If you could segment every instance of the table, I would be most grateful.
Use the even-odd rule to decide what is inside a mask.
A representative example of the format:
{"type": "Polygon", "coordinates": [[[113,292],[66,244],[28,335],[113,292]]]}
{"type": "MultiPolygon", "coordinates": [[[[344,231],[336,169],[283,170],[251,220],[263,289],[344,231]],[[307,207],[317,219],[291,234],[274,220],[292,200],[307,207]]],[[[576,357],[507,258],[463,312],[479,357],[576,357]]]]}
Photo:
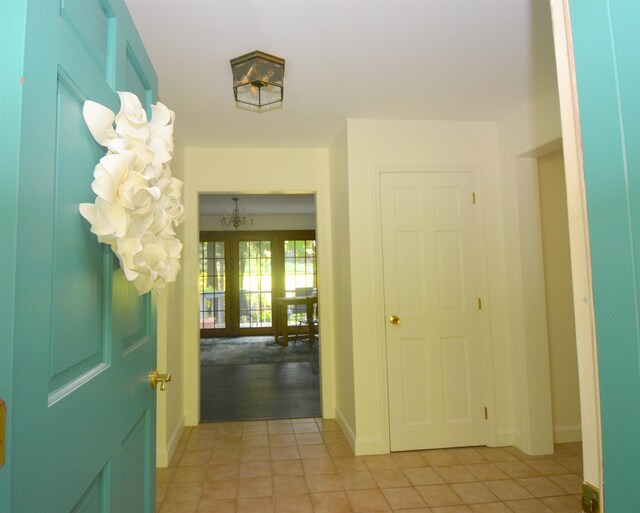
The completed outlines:
{"type": "Polygon", "coordinates": [[[278,297],[273,299],[274,313],[274,338],[275,342],[286,347],[288,346],[289,331],[288,320],[288,306],[305,304],[309,329],[309,336],[310,344],[313,340],[314,332],[313,315],[314,305],[317,304],[317,296],[298,296],[296,297],[278,297]]]}

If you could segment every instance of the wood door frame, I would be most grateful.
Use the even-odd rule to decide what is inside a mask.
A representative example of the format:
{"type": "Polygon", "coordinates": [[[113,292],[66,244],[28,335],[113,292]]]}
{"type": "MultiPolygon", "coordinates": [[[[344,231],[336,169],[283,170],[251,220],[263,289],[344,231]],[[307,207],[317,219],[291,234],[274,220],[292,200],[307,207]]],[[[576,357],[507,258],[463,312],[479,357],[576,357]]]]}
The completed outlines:
{"type": "MultiPolygon", "coordinates": [[[[240,231],[204,230],[200,233],[200,242],[225,242],[225,274],[227,285],[225,295],[225,320],[225,328],[200,329],[201,337],[226,337],[260,335],[273,335],[273,325],[269,327],[249,328],[240,328],[238,316],[239,293],[237,280],[238,276],[238,253],[236,244],[242,241],[270,241],[272,245],[272,297],[284,296],[285,292],[284,283],[284,250],[283,245],[286,240],[316,240],[316,230],[254,230],[240,231]]],[[[316,259],[316,281],[317,279],[317,257],[316,259]]]]}
{"type": "MultiPolygon", "coordinates": [[[[424,173],[439,173],[454,172],[470,174],[473,188],[478,198],[482,197],[479,165],[464,163],[430,163],[418,162],[414,164],[404,163],[371,165],[371,180],[373,207],[373,233],[374,297],[375,309],[378,321],[376,326],[378,351],[380,355],[378,372],[380,377],[379,398],[383,442],[385,446],[385,452],[390,452],[390,434],[386,326],[384,298],[384,272],[382,252],[382,231],[380,175],[384,173],[405,173],[409,172],[424,173]]],[[[481,234],[485,233],[482,201],[478,201],[474,218],[474,230],[478,261],[477,265],[479,293],[488,300],[483,302],[484,314],[481,318],[482,331],[480,335],[483,355],[483,394],[488,412],[495,412],[493,364],[489,319],[491,315],[488,291],[488,278],[485,242],[481,234]]],[[[485,437],[488,445],[494,445],[497,437],[495,415],[488,415],[485,437]]]]}
{"type": "Polygon", "coordinates": [[[588,220],[579,113],[570,16],[568,0],[550,0],[551,7],[560,107],[569,221],[569,229],[578,361],[582,427],[583,479],[603,491],[602,441],[597,352],[593,298],[588,220]]]}
{"type": "MultiPolygon", "coordinates": [[[[0,281],[3,285],[0,289],[0,324],[3,328],[0,334],[0,400],[5,401],[7,409],[7,421],[5,433],[5,445],[9,449],[12,445],[12,419],[13,407],[12,403],[15,294],[15,278],[17,234],[18,191],[20,152],[20,131],[23,88],[19,81],[15,81],[12,77],[24,75],[24,44],[26,28],[27,5],[25,0],[11,4],[0,2],[0,52],[5,71],[0,78],[0,87],[4,93],[0,98],[0,109],[3,113],[2,126],[2,137],[3,171],[0,175],[0,200],[3,204],[4,224],[0,234],[0,257],[2,261],[0,268],[0,281]]],[[[10,511],[12,452],[7,450],[5,465],[0,468],[0,511],[10,511]]]]}

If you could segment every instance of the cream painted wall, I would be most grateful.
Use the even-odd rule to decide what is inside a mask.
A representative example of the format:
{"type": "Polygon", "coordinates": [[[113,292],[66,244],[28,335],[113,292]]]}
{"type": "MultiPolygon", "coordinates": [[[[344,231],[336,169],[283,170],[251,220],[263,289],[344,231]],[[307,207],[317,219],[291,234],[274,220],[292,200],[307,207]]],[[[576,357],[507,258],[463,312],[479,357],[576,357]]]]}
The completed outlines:
{"type": "Polygon", "coordinates": [[[516,421],[520,431],[515,445],[530,454],[546,454],[553,451],[553,442],[550,376],[542,244],[538,187],[537,161],[534,157],[516,158],[514,171],[516,208],[512,218],[515,222],[516,232],[511,234],[513,275],[510,283],[513,300],[511,304],[513,313],[514,329],[512,350],[516,389],[516,421]]]}
{"type": "Polygon", "coordinates": [[[333,252],[333,276],[335,295],[333,310],[335,325],[335,364],[336,416],[350,444],[355,450],[356,410],[354,384],[353,325],[351,278],[349,211],[348,163],[347,148],[347,132],[346,123],[334,141],[329,151],[331,190],[331,212],[333,252]]]}
{"type": "Polygon", "coordinates": [[[509,302],[508,319],[509,353],[504,356],[509,358],[513,385],[513,443],[529,454],[544,454],[553,451],[553,441],[549,360],[546,327],[546,314],[542,256],[536,157],[558,144],[561,134],[558,93],[553,89],[534,98],[498,121],[498,136],[500,151],[500,169],[504,216],[502,220],[505,235],[506,267],[509,302]]]}
{"type": "MultiPolygon", "coordinates": [[[[248,230],[314,230],[316,226],[315,214],[297,214],[295,215],[249,215],[255,222],[248,230]]],[[[200,215],[200,227],[201,231],[233,231],[234,227],[226,228],[222,227],[220,221],[220,216],[212,215],[200,215]]]]}
{"type": "Polygon", "coordinates": [[[182,298],[184,306],[184,326],[183,333],[185,386],[184,407],[186,425],[197,425],[199,420],[199,340],[197,291],[199,226],[198,213],[198,195],[208,193],[316,193],[316,237],[318,245],[318,261],[319,309],[322,313],[321,326],[322,343],[320,349],[322,409],[324,417],[334,418],[335,407],[334,334],[332,308],[334,299],[330,192],[328,154],[328,149],[247,149],[185,148],[184,168],[187,178],[185,186],[185,203],[186,213],[183,260],[184,283],[182,298]]]}
{"type": "MultiPolygon", "coordinates": [[[[168,285],[158,296],[158,332],[157,367],[160,373],[168,372],[172,374],[172,381],[168,384],[165,392],[157,391],[157,440],[156,463],[159,468],[167,466],[180,441],[185,426],[184,405],[184,387],[185,383],[183,337],[183,307],[184,267],[175,282],[168,285]]],[[[184,155],[181,145],[176,141],[174,158],[172,162],[172,175],[184,181],[184,155]]],[[[176,231],[180,240],[184,240],[184,228],[181,224],[176,231]]]]}
{"type": "MultiPolygon", "coordinates": [[[[529,452],[544,452],[546,429],[536,430],[535,411],[551,411],[551,401],[535,389],[530,378],[543,353],[528,354],[524,335],[527,322],[522,296],[524,271],[520,257],[518,186],[515,173],[521,156],[560,137],[557,94],[552,90],[526,104],[498,122],[470,122],[349,120],[329,149],[240,149],[186,148],[184,154],[186,220],[184,224],[183,286],[179,294],[184,306],[182,341],[184,349],[184,409],[186,425],[197,425],[199,418],[199,373],[197,285],[198,195],[209,193],[316,193],[318,256],[323,343],[321,349],[323,416],[337,417],[357,454],[385,453],[389,451],[384,301],[375,178],[379,171],[438,164],[473,169],[478,203],[483,304],[485,309],[486,375],[485,393],[489,414],[487,445],[515,444],[529,452]]],[[[524,158],[526,166],[534,158],[524,158]]]]}
{"type": "Polygon", "coordinates": [[[549,350],[554,441],[557,443],[581,440],[581,425],[575,324],[573,300],[566,191],[562,150],[538,158],[539,191],[543,246],[547,317],[547,326],[549,350]]]}
{"type": "Polygon", "coordinates": [[[378,171],[407,170],[407,166],[443,165],[446,169],[459,165],[466,169],[473,168],[478,194],[478,217],[483,228],[480,253],[484,255],[479,264],[485,277],[482,284],[486,325],[484,337],[491,344],[493,359],[488,358],[485,364],[488,381],[495,380],[496,386],[487,386],[486,398],[490,413],[491,434],[486,438],[489,445],[512,442],[511,436],[496,437],[496,433],[510,435],[513,423],[512,376],[510,371],[507,305],[502,204],[496,123],[484,122],[394,121],[348,120],[347,137],[348,183],[352,308],[356,441],[356,451],[359,455],[389,452],[385,330],[385,319],[379,232],[376,223],[379,207],[374,181],[378,171]]]}

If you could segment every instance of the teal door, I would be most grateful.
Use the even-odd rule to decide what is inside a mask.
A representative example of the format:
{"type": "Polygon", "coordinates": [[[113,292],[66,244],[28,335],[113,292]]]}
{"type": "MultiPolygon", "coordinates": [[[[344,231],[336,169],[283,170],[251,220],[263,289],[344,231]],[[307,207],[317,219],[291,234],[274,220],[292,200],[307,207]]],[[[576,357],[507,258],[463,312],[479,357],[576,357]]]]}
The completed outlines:
{"type": "Polygon", "coordinates": [[[570,4],[584,160],[596,322],[602,429],[604,511],[608,513],[629,513],[640,509],[640,488],[637,483],[640,472],[640,94],[640,39],[637,32],[640,19],[640,3],[635,0],[572,0],[570,4]]]}
{"type": "Polygon", "coordinates": [[[11,279],[1,297],[13,335],[0,344],[0,372],[10,372],[10,384],[0,380],[0,397],[9,403],[9,440],[6,466],[0,469],[0,513],[149,513],[155,510],[155,395],[147,378],[156,360],[154,303],[151,295],[138,296],[133,286],[126,281],[109,249],[99,244],[78,211],[78,204],[95,200],[90,186],[94,166],[106,151],[93,140],[82,118],[82,104],[87,98],[119,111],[116,90],[134,91],[146,106],[155,101],[156,77],[122,0],[22,0],[9,2],[18,6],[16,20],[22,11],[25,24],[15,29],[25,37],[8,42],[18,54],[24,50],[24,60],[10,68],[12,75],[2,85],[18,79],[16,69],[22,72],[21,94],[13,117],[14,147],[1,140],[3,154],[13,155],[15,166],[6,169],[14,198],[9,230],[2,230],[2,245],[8,242],[11,269],[1,275],[11,279]]]}

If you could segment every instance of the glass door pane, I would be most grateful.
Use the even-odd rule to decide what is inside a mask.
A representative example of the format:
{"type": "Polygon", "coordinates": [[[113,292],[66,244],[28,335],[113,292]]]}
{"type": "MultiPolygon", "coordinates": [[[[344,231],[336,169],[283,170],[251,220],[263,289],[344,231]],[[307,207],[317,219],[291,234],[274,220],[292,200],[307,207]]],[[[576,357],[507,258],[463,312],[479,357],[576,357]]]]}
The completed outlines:
{"type": "MultiPolygon", "coordinates": [[[[296,297],[313,296],[317,295],[316,246],[316,240],[285,240],[284,246],[285,266],[285,295],[288,297],[296,297]]],[[[288,312],[288,325],[295,325],[301,320],[306,321],[306,305],[293,305],[288,312]]]]}
{"type": "Polygon", "coordinates": [[[239,328],[272,327],[272,300],[271,241],[240,241],[238,248],[239,308],[239,328]]]}
{"type": "Polygon", "coordinates": [[[200,329],[225,328],[225,303],[226,281],[224,242],[200,242],[200,272],[199,287],[200,309],[200,329]]]}

